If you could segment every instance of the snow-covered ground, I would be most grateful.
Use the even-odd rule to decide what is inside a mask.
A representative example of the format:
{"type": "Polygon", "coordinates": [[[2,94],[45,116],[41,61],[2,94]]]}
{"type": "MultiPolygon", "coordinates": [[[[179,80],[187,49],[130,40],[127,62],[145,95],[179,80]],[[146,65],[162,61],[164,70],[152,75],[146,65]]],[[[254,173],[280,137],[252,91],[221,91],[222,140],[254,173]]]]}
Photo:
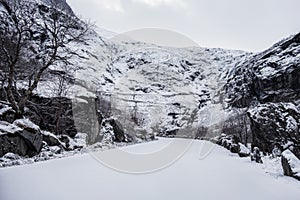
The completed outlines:
{"type": "MultiPolygon", "coordinates": [[[[116,171],[102,165],[89,154],[82,155],[37,163],[29,165],[0,169],[0,200],[41,200],[69,200],[67,199],[77,200],[86,199],[90,200],[107,199],[126,199],[130,200],[139,199],[147,199],[151,200],[164,199],[181,199],[232,200],[240,199],[247,200],[279,199],[298,200],[300,196],[300,186],[299,182],[291,178],[266,173],[263,165],[257,165],[250,162],[248,158],[242,159],[231,153],[219,146],[215,146],[210,154],[204,159],[199,159],[199,150],[205,141],[194,141],[190,147],[182,157],[176,162],[167,168],[153,173],[135,175],[116,171]]],[[[158,141],[126,147],[122,149],[130,152],[141,153],[152,152],[166,147],[173,139],[159,139],[158,141]]],[[[109,153],[110,150],[102,153],[109,153]]]]}

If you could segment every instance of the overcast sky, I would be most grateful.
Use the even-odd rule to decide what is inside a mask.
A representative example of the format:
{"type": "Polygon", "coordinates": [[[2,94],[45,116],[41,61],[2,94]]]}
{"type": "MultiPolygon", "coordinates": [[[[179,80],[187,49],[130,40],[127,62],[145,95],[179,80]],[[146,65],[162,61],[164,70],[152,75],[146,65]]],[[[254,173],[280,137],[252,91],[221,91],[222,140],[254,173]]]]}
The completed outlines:
{"type": "Polygon", "coordinates": [[[99,27],[115,32],[120,33],[142,28],[160,28],[172,30],[185,35],[204,47],[218,47],[232,49],[238,49],[250,51],[260,51],[269,47],[274,43],[291,34],[300,32],[300,0],[67,0],[75,12],[80,15],[97,23],[99,27]]]}

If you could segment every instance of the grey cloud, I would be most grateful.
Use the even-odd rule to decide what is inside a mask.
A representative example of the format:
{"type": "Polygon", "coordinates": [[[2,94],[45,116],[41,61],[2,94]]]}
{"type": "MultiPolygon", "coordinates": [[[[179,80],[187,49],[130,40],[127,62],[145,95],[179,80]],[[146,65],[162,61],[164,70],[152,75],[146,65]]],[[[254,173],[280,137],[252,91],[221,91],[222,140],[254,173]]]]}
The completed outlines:
{"type": "Polygon", "coordinates": [[[162,3],[151,6],[144,2],[136,2],[136,0],[67,0],[76,12],[97,22],[100,27],[108,29],[115,32],[125,32],[136,29],[150,27],[169,29],[183,34],[195,41],[201,46],[237,49],[252,51],[260,51],[267,48],[277,41],[293,33],[300,31],[300,13],[298,9],[300,6],[300,0],[201,0],[184,0],[184,6],[174,6],[171,1],[167,3],[162,3]],[[110,6],[104,6],[108,1],[112,1],[121,6],[122,11],[118,11],[113,9],[106,9],[110,6]]]}

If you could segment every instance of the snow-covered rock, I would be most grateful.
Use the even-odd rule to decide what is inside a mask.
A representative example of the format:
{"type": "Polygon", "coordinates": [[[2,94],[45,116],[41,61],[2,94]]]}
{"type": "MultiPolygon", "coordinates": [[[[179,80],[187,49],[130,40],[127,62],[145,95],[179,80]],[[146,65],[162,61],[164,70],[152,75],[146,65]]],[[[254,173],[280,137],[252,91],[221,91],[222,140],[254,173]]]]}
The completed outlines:
{"type": "Polygon", "coordinates": [[[299,158],[298,158],[289,150],[285,150],[282,154],[281,160],[284,173],[284,175],[293,177],[299,180],[300,180],[300,162],[299,158]]]}
{"type": "Polygon", "coordinates": [[[5,122],[0,122],[0,157],[7,153],[13,153],[18,154],[22,156],[33,156],[39,153],[42,147],[42,135],[40,130],[38,126],[37,126],[27,119],[19,119],[12,124],[5,122]]]}
{"type": "Polygon", "coordinates": [[[279,42],[269,49],[263,52],[251,56],[247,59],[240,61],[238,65],[231,69],[228,78],[226,86],[227,97],[230,104],[239,107],[245,107],[249,106],[251,101],[255,99],[262,103],[271,102],[290,102],[299,100],[300,98],[299,92],[300,88],[299,75],[300,77],[300,68],[299,64],[300,60],[300,32],[287,38],[279,42]]]}
{"type": "Polygon", "coordinates": [[[239,144],[239,152],[238,153],[240,157],[246,157],[250,156],[251,152],[249,148],[247,148],[244,144],[240,143],[239,144]]]}
{"type": "Polygon", "coordinates": [[[57,136],[52,133],[46,131],[42,131],[42,133],[43,141],[47,143],[50,146],[63,146],[63,143],[59,140],[57,136]]]}
{"type": "Polygon", "coordinates": [[[265,104],[261,104],[251,108],[248,111],[249,117],[251,121],[253,140],[253,145],[260,147],[261,150],[265,152],[272,153],[274,148],[278,148],[282,151],[295,145],[295,152],[300,140],[299,134],[300,122],[300,113],[295,105],[291,103],[267,103],[265,104]]]}
{"type": "Polygon", "coordinates": [[[215,138],[214,139],[216,143],[217,144],[224,147],[229,150],[233,153],[237,153],[240,157],[246,157],[250,156],[251,152],[245,145],[241,143],[238,137],[234,135],[230,135],[222,134],[219,136],[218,136],[215,138]]]}

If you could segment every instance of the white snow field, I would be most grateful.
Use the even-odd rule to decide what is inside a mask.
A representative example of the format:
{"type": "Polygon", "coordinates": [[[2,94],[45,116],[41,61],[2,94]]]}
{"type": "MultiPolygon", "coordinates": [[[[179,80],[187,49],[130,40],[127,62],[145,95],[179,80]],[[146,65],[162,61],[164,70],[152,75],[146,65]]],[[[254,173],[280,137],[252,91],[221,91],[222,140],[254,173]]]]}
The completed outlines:
{"type": "MultiPolygon", "coordinates": [[[[194,141],[190,147],[186,152],[178,161],[166,168],[152,173],[144,174],[136,174],[122,173],[111,169],[101,164],[89,154],[79,155],[55,160],[51,160],[34,164],[0,169],[0,200],[7,200],[113,200],[117,199],[128,200],[159,200],[157,199],[185,200],[201,199],[208,200],[264,200],[268,199],[277,200],[299,200],[300,196],[300,183],[292,178],[267,174],[261,165],[251,163],[247,157],[242,159],[219,146],[214,146],[213,151],[204,159],[199,159],[199,150],[201,146],[205,141],[194,141]]],[[[160,150],[167,146],[173,139],[159,139],[158,141],[122,148],[129,152],[143,153],[160,150]]],[[[114,150],[109,150],[103,153],[107,153],[114,150]]]]}

